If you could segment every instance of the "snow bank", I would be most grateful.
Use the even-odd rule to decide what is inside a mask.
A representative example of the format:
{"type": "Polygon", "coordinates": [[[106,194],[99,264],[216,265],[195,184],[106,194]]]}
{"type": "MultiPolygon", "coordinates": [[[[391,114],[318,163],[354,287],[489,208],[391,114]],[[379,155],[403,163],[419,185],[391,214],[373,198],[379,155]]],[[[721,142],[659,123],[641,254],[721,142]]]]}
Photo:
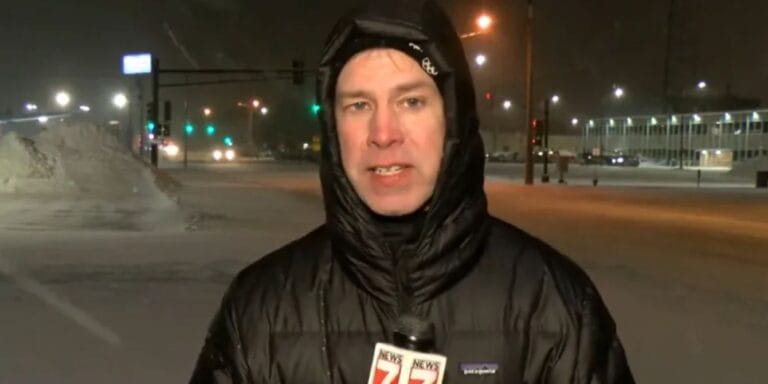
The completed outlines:
{"type": "Polygon", "coordinates": [[[21,222],[33,226],[77,227],[138,228],[137,221],[145,222],[148,217],[177,210],[173,195],[178,186],[170,178],[162,176],[120,144],[116,135],[110,128],[82,122],[65,122],[53,125],[32,138],[23,137],[15,133],[9,133],[0,137],[0,226],[13,225],[14,229],[21,222]]]}
{"type": "Polygon", "coordinates": [[[47,189],[53,187],[56,180],[61,180],[56,173],[60,170],[56,158],[40,151],[32,139],[22,137],[13,132],[0,137],[0,192],[28,192],[34,190],[47,189]]]}

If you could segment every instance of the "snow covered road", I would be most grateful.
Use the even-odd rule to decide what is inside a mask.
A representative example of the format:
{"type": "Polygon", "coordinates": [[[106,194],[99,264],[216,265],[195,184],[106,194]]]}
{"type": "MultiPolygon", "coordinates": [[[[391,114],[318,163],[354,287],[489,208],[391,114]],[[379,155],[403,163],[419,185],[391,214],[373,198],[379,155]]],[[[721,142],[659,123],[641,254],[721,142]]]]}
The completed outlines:
{"type": "MultiPolygon", "coordinates": [[[[255,164],[198,165],[188,170],[175,169],[167,171],[182,184],[172,220],[159,220],[151,227],[15,227],[6,225],[0,229],[0,258],[16,273],[0,273],[0,383],[89,383],[184,382],[188,377],[209,323],[228,281],[239,268],[323,222],[316,170],[308,165],[255,164]],[[40,284],[36,289],[19,283],[19,275],[40,284]],[[93,322],[78,320],[77,314],[85,314],[93,322]],[[71,305],[76,311],[62,310],[62,303],[71,305]]],[[[588,269],[613,313],[638,382],[761,383],[768,379],[763,357],[768,344],[768,240],[767,230],[768,196],[750,190],[636,189],[541,186],[530,188],[502,181],[490,181],[487,186],[492,211],[555,245],[588,269]]]]}

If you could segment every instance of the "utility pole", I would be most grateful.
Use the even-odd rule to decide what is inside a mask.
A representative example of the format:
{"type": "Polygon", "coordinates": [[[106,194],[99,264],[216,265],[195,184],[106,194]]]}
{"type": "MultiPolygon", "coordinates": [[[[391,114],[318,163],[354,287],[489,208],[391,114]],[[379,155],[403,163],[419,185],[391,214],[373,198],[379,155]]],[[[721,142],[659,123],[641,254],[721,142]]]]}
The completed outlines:
{"type": "MultiPolygon", "coordinates": [[[[159,114],[159,74],[160,70],[158,58],[154,57],[152,64],[152,106],[150,109],[152,115],[147,118],[155,124],[154,137],[156,138],[160,131],[159,114]]],[[[158,167],[158,145],[155,138],[151,143],[151,151],[150,153],[151,163],[154,167],[158,167]]]]}
{"type": "Polygon", "coordinates": [[[526,142],[525,185],[532,185],[534,181],[533,178],[533,134],[531,124],[533,117],[533,97],[532,93],[533,81],[533,51],[533,23],[534,19],[533,10],[533,0],[528,0],[527,11],[526,34],[526,124],[527,138],[526,142]]]}
{"type": "MultiPolygon", "coordinates": [[[[675,0],[670,0],[668,12],[666,32],[666,45],[664,67],[662,90],[662,106],[664,114],[667,115],[667,122],[671,121],[669,116],[671,112],[669,104],[669,96],[670,92],[669,88],[670,78],[671,57],[673,29],[673,25],[675,17],[675,0]]],[[[679,169],[683,169],[683,126],[682,124],[678,127],[679,139],[678,154],[677,159],[679,169]]],[[[672,157],[668,156],[666,157],[669,159],[672,157]]]]}
{"type": "Polygon", "coordinates": [[[549,108],[550,102],[549,98],[545,98],[544,103],[544,122],[543,133],[544,147],[543,164],[543,168],[542,183],[549,183],[550,179],[548,172],[548,164],[549,146],[548,142],[549,132],[549,108]]]}
{"type": "Polygon", "coordinates": [[[185,125],[182,134],[184,139],[183,142],[184,147],[183,162],[183,166],[186,171],[188,164],[188,156],[189,140],[190,132],[188,132],[187,127],[191,123],[189,119],[189,103],[186,99],[184,103],[185,113],[185,125]]]}

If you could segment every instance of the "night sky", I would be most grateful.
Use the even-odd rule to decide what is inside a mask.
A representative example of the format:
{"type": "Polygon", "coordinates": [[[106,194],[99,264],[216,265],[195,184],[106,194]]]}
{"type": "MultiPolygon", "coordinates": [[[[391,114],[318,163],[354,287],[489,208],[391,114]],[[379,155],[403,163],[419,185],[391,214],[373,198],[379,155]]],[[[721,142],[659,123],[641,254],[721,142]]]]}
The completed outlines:
{"type": "MultiPolygon", "coordinates": [[[[163,67],[250,68],[288,68],[292,58],[303,58],[310,68],[317,61],[323,40],[335,20],[356,1],[348,0],[299,1],[191,0],[83,0],[77,1],[33,0],[25,1],[4,1],[0,13],[0,38],[3,47],[0,68],[0,111],[11,109],[17,115],[25,101],[36,101],[43,109],[52,108],[52,93],[58,89],[69,89],[78,102],[87,103],[103,113],[109,112],[109,95],[118,89],[130,90],[136,81],[120,76],[120,57],[124,52],[153,51],[161,58],[163,67]],[[189,60],[171,38],[171,33],[189,53],[189,60]]],[[[562,99],[554,118],[562,123],[575,115],[605,115],[615,113],[640,113],[660,110],[669,0],[582,0],[578,1],[536,0],[535,49],[535,91],[538,102],[547,94],[558,92],[562,99]],[[627,98],[619,104],[609,98],[612,84],[621,84],[627,91],[627,98]]],[[[672,30],[671,89],[676,92],[692,92],[700,78],[707,81],[711,93],[723,93],[728,88],[738,96],[768,98],[768,22],[768,2],[761,0],[678,0],[672,30]]],[[[495,1],[440,0],[461,32],[473,30],[473,18],[484,9],[495,16],[493,33],[465,41],[468,57],[483,51],[488,57],[488,65],[474,71],[477,91],[491,90],[499,105],[504,97],[514,100],[513,111],[505,113],[499,108],[483,112],[482,126],[497,125],[503,129],[517,129],[523,121],[523,41],[525,1],[495,1]]],[[[312,102],[314,82],[311,77],[303,87],[296,87],[287,82],[256,83],[234,86],[195,87],[164,92],[162,97],[188,101],[192,111],[203,105],[230,105],[254,95],[266,100],[273,109],[272,125],[288,131],[302,125],[313,125],[310,117],[295,112],[312,102]]]]}

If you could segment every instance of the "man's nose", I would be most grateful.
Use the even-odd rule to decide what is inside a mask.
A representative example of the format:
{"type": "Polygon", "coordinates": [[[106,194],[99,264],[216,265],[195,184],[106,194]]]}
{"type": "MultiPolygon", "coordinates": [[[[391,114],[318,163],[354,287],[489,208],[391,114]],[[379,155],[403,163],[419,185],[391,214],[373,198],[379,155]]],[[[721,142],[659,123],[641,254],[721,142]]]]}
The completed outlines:
{"type": "Polygon", "coordinates": [[[376,110],[372,119],[369,131],[369,145],[375,146],[381,148],[386,148],[402,142],[403,138],[403,134],[396,113],[390,108],[382,108],[376,110]]]}

